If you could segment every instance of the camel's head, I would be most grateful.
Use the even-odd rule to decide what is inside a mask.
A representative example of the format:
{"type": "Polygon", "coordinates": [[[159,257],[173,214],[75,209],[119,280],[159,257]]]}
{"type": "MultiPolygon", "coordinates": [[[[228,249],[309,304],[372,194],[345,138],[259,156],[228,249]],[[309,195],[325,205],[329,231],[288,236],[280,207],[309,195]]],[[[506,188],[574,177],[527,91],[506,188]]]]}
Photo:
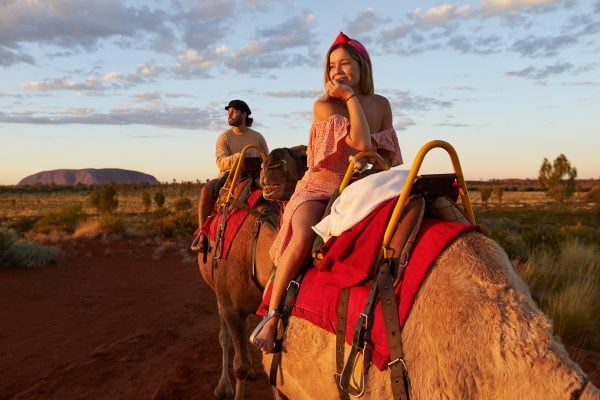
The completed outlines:
{"type": "Polygon", "coordinates": [[[272,150],[262,165],[260,177],[260,183],[263,189],[263,197],[268,200],[288,200],[291,196],[295,188],[297,181],[301,179],[307,168],[306,146],[301,145],[290,148],[279,148],[272,150]]]}

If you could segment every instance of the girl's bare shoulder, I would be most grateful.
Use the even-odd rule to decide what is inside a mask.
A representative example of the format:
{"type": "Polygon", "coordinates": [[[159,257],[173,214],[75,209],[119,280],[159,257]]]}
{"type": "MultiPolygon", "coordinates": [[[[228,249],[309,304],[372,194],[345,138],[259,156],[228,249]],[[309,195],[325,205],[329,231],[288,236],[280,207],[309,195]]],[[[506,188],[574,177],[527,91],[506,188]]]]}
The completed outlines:
{"type": "Polygon", "coordinates": [[[331,115],[336,114],[342,114],[339,106],[339,101],[335,99],[329,98],[320,98],[315,101],[313,108],[313,114],[314,122],[322,121],[328,119],[331,115]]]}
{"type": "Polygon", "coordinates": [[[390,107],[390,103],[388,99],[385,97],[381,95],[377,94],[373,94],[372,96],[375,103],[380,106],[385,106],[390,107]]]}

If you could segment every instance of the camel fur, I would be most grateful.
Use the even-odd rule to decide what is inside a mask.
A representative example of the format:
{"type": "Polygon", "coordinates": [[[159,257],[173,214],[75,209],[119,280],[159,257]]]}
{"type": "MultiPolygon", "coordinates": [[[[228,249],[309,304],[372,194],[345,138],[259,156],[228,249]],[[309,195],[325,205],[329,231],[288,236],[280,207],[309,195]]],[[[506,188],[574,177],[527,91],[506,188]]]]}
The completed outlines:
{"type": "MultiPolygon", "coordinates": [[[[506,254],[495,242],[479,232],[471,232],[460,237],[439,256],[418,294],[402,332],[405,361],[410,381],[410,399],[417,400],[441,399],[528,399],[532,400],[575,399],[600,399],[600,392],[587,379],[580,367],[570,359],[559,339],[553,335],[550,322],[533,301],[527,287],[515,272],[506,254]]],[[[278,381],[278,389],[290,399],[335,399],[340,397],[334,380],[335,366],[335,335],[299,318],[292,317],[287,330],[278,381]]],[[[368,370],[364,399],[393,399],[388,370],[381,371],[372,365],[368,370]]],[[[272,359],[269,355],[263,359],[265,370],[269,371],[272,359]]],[[[350,352],[350,346],[346,345],[345,356],[350,352]]]]}

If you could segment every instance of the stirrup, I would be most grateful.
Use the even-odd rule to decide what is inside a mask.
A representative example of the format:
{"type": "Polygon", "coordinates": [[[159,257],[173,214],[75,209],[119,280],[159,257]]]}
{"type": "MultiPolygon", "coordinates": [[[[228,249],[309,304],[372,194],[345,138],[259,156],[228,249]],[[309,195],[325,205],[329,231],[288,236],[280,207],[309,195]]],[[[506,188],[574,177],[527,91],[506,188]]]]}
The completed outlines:
{"type": "Polygon", "coordinates": [[[208,238],[204,233],[200,231],[194,238],[190,246],[191,251],[199,252],[210,251],[210,246],[208,238]]]}
{"type": "MultiPolygon", "coordinates": [[[[268,312],[258,324],[251,334],[249,340],[252,345],[257,345],[256,338],[260,333],[268,322],[275,317],[281,318],[281,314],[278,310],[274,309],[268,312]]],[[[275,335],[274,342],[274,346],[271,352],[272,353],[280,352],[282,347],[282,340],[277,338],[278,332],[278,326],[275,335]]]]}

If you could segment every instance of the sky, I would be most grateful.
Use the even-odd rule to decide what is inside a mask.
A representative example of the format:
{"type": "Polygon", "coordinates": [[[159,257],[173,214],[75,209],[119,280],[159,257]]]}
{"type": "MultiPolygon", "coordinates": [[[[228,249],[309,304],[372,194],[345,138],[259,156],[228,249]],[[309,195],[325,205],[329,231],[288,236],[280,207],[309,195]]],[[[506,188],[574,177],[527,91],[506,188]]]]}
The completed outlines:
{"type": "MultiPolygon", "coordinates": [[[[285,0],[0,0],[0,185],[14,185],[30,174],[54,169],[123,168],[151,174],[162,182],[202,180],[216,176],[213,145],[219,133],[228,128],[225,106],[231,99],[243,99],[251,106],[255,129],[264,134],[270,149],[307,143],[314,101],[323,91],[324,55],[340,30],[365,44],[373,63],[375,91],[389,99],[406,168],[410,167],[420,147],[432,139],[446,140],[456,149],[466,180],[537,178],[543,159],[555,160],[562,152],[578,171],[578,178],[600,178],[600,0],[483,0],[479,1],[339,0],[299,1],[285,0]]],[[[426,157],[420,173],[451,173],[452,167],[446,152],[435,148],[426,157]]]]}

